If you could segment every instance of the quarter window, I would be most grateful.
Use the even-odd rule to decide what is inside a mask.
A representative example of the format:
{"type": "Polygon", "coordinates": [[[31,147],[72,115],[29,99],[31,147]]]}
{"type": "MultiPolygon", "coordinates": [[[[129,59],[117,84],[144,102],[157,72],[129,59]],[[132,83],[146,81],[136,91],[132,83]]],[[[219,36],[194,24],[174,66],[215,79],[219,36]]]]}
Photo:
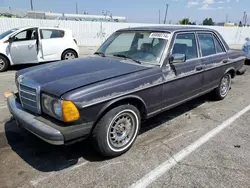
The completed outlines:
{"type": "Polygon", "coordinates": [[[213,35],[216,49],[216,52],[219,53],[225,52],[225,51],[222,46],[221,44],[215,36],[214,37],[213,35]]]}
{"type": "Polygon", "coordinates": [[[173,47],[172,54],[185,54],[187,60],[191,59],[198,58],[197,47],[195,36],[195,34],[193,33],[184,33],[182,34],[178,34],[176,37],[173,47]]]}
{"type": "Polygon", "coordinates": [[[200,33],[199,35],[198,33],[199,42],[201,50],[202,56],[207,56],[211,55],[216,54],[216,50],[214,41],[213,36],[212,34],[208,33],[200,33]]]}
{"type": "Polygon", "coordinates": [[[48,39],[59,38],[63,38],[65,33],[63,32],[65,31],[60,30],[44,29],[42,29],[41,31],[40,29],[41,39],[48,39]]]}

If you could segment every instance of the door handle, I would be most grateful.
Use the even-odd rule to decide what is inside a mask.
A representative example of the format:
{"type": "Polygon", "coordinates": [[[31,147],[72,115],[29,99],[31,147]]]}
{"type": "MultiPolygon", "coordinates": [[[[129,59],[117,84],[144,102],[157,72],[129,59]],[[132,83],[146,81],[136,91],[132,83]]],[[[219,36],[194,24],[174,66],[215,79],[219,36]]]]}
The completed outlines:
{"type": "Polygon", "coordinates": [[[228,59],[225,59],[221,62],[226,63],[230,62],[229,61],[228,59]]]}
{"type": "Polygon", "coordinates": [[[203,70],[203,66],[197,66],[196,69],[196,71],[200,71],[203,70]]]}
{"type": "Polygon", "coordinates": [[[35,45],[31,44],[27,46],[29,47],[27,48],[31,48],[35,45]]]}

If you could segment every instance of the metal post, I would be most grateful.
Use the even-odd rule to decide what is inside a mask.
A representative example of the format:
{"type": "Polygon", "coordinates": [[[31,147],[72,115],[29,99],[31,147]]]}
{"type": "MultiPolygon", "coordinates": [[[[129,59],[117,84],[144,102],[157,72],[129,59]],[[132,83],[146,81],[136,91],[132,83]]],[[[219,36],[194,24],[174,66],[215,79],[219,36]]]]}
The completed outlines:
{"type": "Polygon", "coordinates": [[[76,1],[76,14],[78,14],[78,3],[76,1]]]}
{"type": "Polygon", "coordinates": [[[161,15],[160,10],[159,8],[159,25],[161,21],[160,22],[161,17],[160,19],[161,15]]]}
{"type": "Polygon", "coordinates": [[[33,0],[30,0],[31,11],[32,10],[33,12],[33,0]]]}
{"type": "Polygon", "coordinates": [[[168,10],[169,5],[167,3],[166,6],[166,10],[165,15],[164,24],[166,24],[166,22],[168,10]]]}

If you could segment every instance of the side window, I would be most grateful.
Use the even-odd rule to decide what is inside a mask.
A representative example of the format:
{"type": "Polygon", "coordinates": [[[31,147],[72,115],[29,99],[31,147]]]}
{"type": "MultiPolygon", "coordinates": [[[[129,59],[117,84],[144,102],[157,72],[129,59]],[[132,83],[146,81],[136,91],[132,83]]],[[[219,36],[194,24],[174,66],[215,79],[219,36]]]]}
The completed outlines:
{"type": "Polygon", "coordinates": [[[216,50],[215,45],[213,38],[213,35],[209,33],[200,33],[198,34],[199,42],[200,46],[202,55],[204,58],[204,56],[208,56],[211,55],[216,54],[216,50]]]}
{"type": "Polygon", "coordinates": [[[198,58],[197,47],[195,36],[195,34],[193,33],[182,33],[184,34],[179,34],[177,35],[175,40],[173,46],[172,54],[185,54],[187,60],[191,59],[198,58]]]}
{"type": "Polygon", "coordinates": [[[214,37],[213,35],[216,49],[217,54],[218,53],[225,52],[225,51],[221,44],[215,36],[214,37]]]}
{"type": "Polygon", "coordinates": [[[35,27],[34,29],[31,29],[25,30],[19,33],[15,36],[14,37],[14,41],[24,41],[31,40],[35,40],[37,39],[37,35],[35,27]]]}
{"type": "Polygon", "coordinates": [[[135,35],[135,33],[124,32],[126,33],[122,33],[118,36],[116,38],[108,47],[105,52],[106,53],[114,53],[125,52],[129,51],[132,45],[133,40],[135,35]]]}
{"type": "Polygon", "coordinates": [[[41,39],[48,39],[59,38],[63,38],[65,33],[63,32],[65,31],[59,30],[53,30],[47,29],[44,29],[40,30],[41,39]]]}

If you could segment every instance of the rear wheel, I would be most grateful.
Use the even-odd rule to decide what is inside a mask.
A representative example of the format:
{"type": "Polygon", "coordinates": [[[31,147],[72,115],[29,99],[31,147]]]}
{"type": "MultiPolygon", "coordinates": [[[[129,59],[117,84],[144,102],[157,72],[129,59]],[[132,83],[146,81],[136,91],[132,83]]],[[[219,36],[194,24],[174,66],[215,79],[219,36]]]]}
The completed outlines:
{"type": "Polygon", "coordinates": [[[77,53],[75,51],[71,50],[65,50],[67,51],[63,52],[62,56],[62,60],[68,60],[77,58],[77,53]]]}
{"type": "Polygon", "coordinates": [[[219,87],[215,89],[215,97],[217,100],[221,100],[225,98],[227,95],[231,87],[231,75],[230,73],[226,73],[221,80],[219,87]]]}
{"type": "Polygon", "coordinates": [[[9,62],[7,58],[1,55],[0,56],[0,72],[3,72],[7,70],[9,66],[9,62]]]}
{"type": "Polygon", "coordinates": [[[124,153],[129,150],[129,149],[133,144],[136,138],[140,128],[140,114],[138,110],[135,106],[131,105],[121,105],[111,110],[104,115],[97,124],[94,130],[92,135],[94,147],[101,155],[108,157],[113,157],[118,156],[124,153]]]}

